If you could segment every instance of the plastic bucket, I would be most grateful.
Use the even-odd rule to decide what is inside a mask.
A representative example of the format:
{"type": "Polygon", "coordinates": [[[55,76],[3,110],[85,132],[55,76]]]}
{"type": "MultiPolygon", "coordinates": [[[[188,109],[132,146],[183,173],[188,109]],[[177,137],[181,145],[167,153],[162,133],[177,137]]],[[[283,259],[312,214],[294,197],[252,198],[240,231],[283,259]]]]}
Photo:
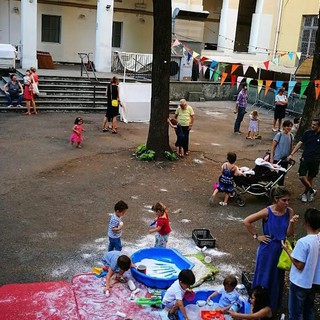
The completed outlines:
{"type": "Polygon", "coordinates": [[[146,274],[146,266],[144,265],[139,265],[137,268],[138,271],[142,273],[146,274]]]}

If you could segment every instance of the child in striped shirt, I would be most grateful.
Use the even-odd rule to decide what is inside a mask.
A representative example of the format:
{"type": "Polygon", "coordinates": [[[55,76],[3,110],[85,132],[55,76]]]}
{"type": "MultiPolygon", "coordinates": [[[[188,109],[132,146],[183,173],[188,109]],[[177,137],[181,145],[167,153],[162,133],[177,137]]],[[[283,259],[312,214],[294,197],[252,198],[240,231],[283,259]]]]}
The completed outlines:
{"type": "Polygon", "coordinates": [[[121,251],[122,250],[121,237],[122,232],[123,224],[122,218],[128,209],[128,205],[123,201],[121,200],[116,203],[114,208],[114,212],[111,216],[108,228],[108,234],[109,242],[108,251],[117,250],[117,251],[121,251]]]}

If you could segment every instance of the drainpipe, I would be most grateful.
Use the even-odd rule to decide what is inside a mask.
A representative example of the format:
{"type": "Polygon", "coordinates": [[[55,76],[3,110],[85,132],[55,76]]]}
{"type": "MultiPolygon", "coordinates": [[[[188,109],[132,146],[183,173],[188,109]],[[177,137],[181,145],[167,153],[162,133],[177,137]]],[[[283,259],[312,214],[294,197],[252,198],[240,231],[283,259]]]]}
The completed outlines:
{"type": "Polygon", "coordinates": [[[282,12],[283,4],[283,0],[280,0],[279,4],[278,17],[276,31],[274,46],[273,57],[273,59],[275,59],[277,48],[279,38],[280,28],[282,12]]]}

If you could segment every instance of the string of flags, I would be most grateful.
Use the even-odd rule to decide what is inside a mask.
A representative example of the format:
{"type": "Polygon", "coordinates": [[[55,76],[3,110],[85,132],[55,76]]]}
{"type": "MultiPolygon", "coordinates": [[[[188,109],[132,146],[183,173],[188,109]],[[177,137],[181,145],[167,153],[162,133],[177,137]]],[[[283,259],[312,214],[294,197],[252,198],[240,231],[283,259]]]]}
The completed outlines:
{"type": "MultiPolygon", "coordinates": [[[[231,71],[230,75],[231,79],[231,86],[233,87],[237,83],[237,89],[244,79],[249,87],[251,81],[254,80],[258,83],[257,89],[259,94],[265,82],[265,88],[264,95],[267,94],[273,82],[275,82],[276,86],[275,95],[284,83],[284,82],[288,83],[288,97],[292,93],[295,86],[298,82],[300,85],[300,98],[302,97],[310,83],[314,83],[316,99],[318,99],[320,92],[320,80],[310,81],[312,80],[290,81],[285,81],[263,80],[246,77],[244,77],[249,67],[252,67],[257,74],[258,70],[258,64],[241,64],[223,63],[213,60],[211,62],[209,66],[203,63],[210,60],[210,59],[190,49],[184,44],[177,39],[172,43],[172,47],[182,47],[183,54],[187,57],[188,61],[192,58],[196,61],[199,67],[199,72],[202,71],[204,75],[209,68],[209,79],[216,81],[220,80],[220,84],[222,85],[230,73],[224,72],[226,66],[231,65],[231,71]],[[234,75],[234,73],[241,65],[243,69],[243,76],[234,75]]],[[[301,56],[301,52],[279,52],[274,59],[265,61],[263,64],[265,70],[269,70],[270,63],[277,65],[279,64],[279,59],[286,55],[292,60],[295,54],[300,61],[301,56]]]]}

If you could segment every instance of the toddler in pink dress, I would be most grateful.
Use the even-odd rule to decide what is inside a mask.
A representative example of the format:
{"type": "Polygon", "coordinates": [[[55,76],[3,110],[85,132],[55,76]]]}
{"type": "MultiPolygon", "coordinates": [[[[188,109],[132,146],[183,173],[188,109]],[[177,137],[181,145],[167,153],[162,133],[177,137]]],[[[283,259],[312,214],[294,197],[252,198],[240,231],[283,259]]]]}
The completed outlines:
{"type": "Polygon", "coordinates": [[[77,148],[81,148],[81,143],[83,139],[82,133],[83,129],[82,127],[83,121],[84,120],[80,117],[77,117],[75,120],[70,139],[70,141],[72,145],[75,143],[77,144],[77,148]]]}

